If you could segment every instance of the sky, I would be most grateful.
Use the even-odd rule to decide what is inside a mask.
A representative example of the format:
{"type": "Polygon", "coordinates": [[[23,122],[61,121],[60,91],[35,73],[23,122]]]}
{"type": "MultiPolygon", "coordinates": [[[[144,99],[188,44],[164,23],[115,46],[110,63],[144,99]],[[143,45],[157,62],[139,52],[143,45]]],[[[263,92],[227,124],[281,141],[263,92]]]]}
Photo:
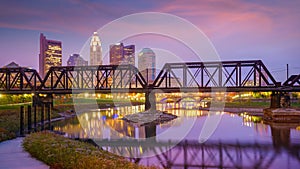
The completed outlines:
{"type": "MultiPolygon", "coordinates": [[[[278,82],[286,80],[286,64],[289,64],[290,74],[299,74],[300,70],[299,60],[300,56],[300,0],[294,0],[285,1],[275,0],[209,0],[203,1],[193,0],[183,1],[179,0],[149,1],[131,0],[125,1],[71,0],[35,0],[21,1],[11,0],[9,1],[2,1],[0,7],[0,47],[1,51],[0,58],[0,65],[1,67],[13,61],[22,66],[31,67],[38,70],[39,38],[41,32],[48,38],[62,41],[63,49],[63,65],[66,65],[66,61],[71,54],[80,52],[83,46],[94,32],[113,21],[121,17],[135,13],[150,12],[158,12],[170,14],[180,17],[193,24],[207,36],[215,48],[219,55],[221,60],[254,60],[258,59],[263,61],[278,82]]],[[[169,42],[171,39],[163,40],[151,35],[143,37],[134,37],[123,41],[127,43],[135,44],[138,50],[144,47],[152,47],[163,48],[164,53],[174,53],[179,56],[183,60],[192,54],[183,49],[179,51],[177,47],[175,47],[177,42],[169,42]],[[153,44],[159,42],[164,42],[165,45],[161,45],[153,44]]],[[[148,24],[141,19],[140,24],[148,24]]],[[[177,27],[173,27],[171,31],[176,31],[177,27]]],[[[193,34],[186,32],[187,35],[193,36],[193,34]]],[[[187,59],[190,61],[198,61],[200,60],[187,59]]],[[[100,35],[100,38],[105,35],[100,35]]]]}

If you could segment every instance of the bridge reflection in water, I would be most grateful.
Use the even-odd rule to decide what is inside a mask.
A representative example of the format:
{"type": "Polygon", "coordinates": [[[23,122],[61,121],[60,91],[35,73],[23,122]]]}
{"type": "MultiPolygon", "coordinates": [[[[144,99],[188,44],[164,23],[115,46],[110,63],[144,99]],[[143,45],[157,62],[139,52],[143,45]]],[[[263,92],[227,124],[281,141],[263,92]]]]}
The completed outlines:
{"type": "Polygon", "coordinates": [[[100,146],[104,149],[114,153],[128,157],[128,159],[134,162],[146,165],[158,165],[164,168],[289,168],[294,168],[300,165],[300,132],[294,129],[296,126],[277,126],[273,124],[268,125],[264,123],[260,117],[251,116],[246,113],[238,114],[220,112],[216,113],[223,118],[217,130],[210,140],[201,145],[197,140],[200,131],[199,124],[204,122],[208,114],[207,111],[187,109],[174,109],[175,103],[157,104],[160,110],[166,110],[170,113],[176,114],[180,117],[170,122],[155,126],[143,126],[139,127],[131,125],[121,119],[124,115],[143,111],[144,106],[120,107],[113,109],[107,109],[91,112],[83,113],[78,116],[79,124],[77,120],[71,119],[63,124],[56,124],[54,130],[64,132],[66,136],[75,138],[92,139],[100,146]],[[164,138],[159,135],[172,126],[179,128],[186,123],[189,123],[189,119],[196,120],[193,128],[183,141],[177,142],[176,132],[172,138],[164,138]],[[140,141],[129,138],[139,138],[140,141]],[[142,138],[152,137],[151,140],[142,138]],[[126,141],[123,137],[127,137],[126,141]]]}

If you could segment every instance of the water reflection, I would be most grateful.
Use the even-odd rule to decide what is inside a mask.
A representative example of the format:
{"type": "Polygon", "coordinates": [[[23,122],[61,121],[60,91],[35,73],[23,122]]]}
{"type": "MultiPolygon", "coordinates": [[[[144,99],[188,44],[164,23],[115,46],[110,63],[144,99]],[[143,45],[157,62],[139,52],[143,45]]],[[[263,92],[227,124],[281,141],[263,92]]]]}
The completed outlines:
{"type": "Polygon", "coordinates": [[[295,129],[298,125],[283,125],[266,123],[260,116],[252,116],[247,113],[236,114],[223,112],[217,112],[215,113],[223,117],[216,131],[205,144],[200,144],[196,141],[206,118],[209,114],[207,111],[195,109],[179,108],[177,103],[167,103],[163,104],[157,104],[157,108],[179,116],[179,118],[169,122],[155,126],[136,126],[132,125],[120,119],[125,115],[143,111],[143,105],[137,106],[112,108],[82,113],[75,119],[70,119],[63,123],[55,125],[54,130],[64,132],[66,136],[74,138],[92,138],[95,140],[107,150],[125,156],[130,156],[133,161],[145,164],[158,164],[162,167],[172,168],[195,167],[215,167],[219,168],[223,167],[244,168],[285,168],[288,166],[299,166],[300,156],[300,131],[295,129]],[[195,123],[185,138],[186,142],[182,141],[179,145],[175,144],[179,140],[178,133],[183,126],[192,121],[195,123]],[[123,137],[134,138],[146,138],[153,137],[152,143],[142,141],[130,140],[133,143],[124,142],[123,137]],[[164,137],[159,136],[171,127],[174,127],[174,132],[164,137]],[[146,157],[150,154],[153,157],[146,157]],[[173,146],[172,150],[168,149],[173,146]]]}

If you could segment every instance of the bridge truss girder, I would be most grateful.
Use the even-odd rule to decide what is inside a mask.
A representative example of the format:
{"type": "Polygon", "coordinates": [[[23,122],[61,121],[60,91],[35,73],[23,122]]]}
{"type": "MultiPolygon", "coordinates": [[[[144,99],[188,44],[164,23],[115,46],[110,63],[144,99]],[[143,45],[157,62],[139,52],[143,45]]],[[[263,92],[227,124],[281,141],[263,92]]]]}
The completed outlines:
{"type": "Polygon", "coordinates": [[[4,92],[4,93],[8,92],[15,93],[26,92],[30,93],[35,91],[38,89],[42,82],[42,80],[38,74],[36,70],[32,69],[24,68],[19,67],[21,68],[1,68],[0,71],[0,90],[4,92]]]}
{"type": "Polygon", "coordinates": [[[15,94],[30,93],[61,94],[67,94],[84,92],[107,93],[115,92],[126,93],[134,92],[135,93],[143,93],[148,92],[154,89],[159,89],[164,92],[219,92],[235,92],[254,91],[261,92],[265,91],[286,92],[300,92],[300,75],[291,76],[288,81],[281,86],[280,82],[277,83],[261,60],[254,60],[250,61],[235,61],[213,62],[166,63],[152,84],[147,84],[144,78],[137,68],[131,65],[117,65],[85,66],[73,66],[51,67],[43,80],[34,69],[22,68],[0,68],[0,89],[1,93],[15,94]]]}
{"type": "Polygon", "coordinates": [[[55,67],[51,67],[44,79],[43,84],[40,89],[43,91],[52,90],[57,90],[69,92],[73,90],[77,91],[104,90],[132,89],[143,88],[147,85],[144,79],[137,69],[131,65],[103,65],[101,66],[73,66],[55,67]]]}
{"type": "Polygon", "coordinates": [[[183,88],[196,87],[200,89],[215,87],[240,87],[238,88],[249,87],[255,88],[262,87],[277,87],[281,84],[275,81],[275,80],[261,60],[255,60],[253,61],[235,61],[213,62],[201,62],[179,63],[167,63],[160,72],[154,82],[154,88],[183,88]]]}

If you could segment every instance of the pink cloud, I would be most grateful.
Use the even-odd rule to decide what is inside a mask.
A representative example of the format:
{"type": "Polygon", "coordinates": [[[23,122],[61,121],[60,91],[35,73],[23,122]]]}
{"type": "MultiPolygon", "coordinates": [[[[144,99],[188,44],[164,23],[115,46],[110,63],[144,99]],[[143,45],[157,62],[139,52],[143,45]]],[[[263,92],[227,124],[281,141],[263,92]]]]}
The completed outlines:
{"type": "Polygon", "coordinates": [[[262,44],[273,44],[279,41],[294,41],[296,37],[300,37],[300,33],[299,29],[300,23],[297,21],[300,16],[298,7],[300,3],[293,1],[270,4],[271,5],[261,4],[264,2],[256,1],[244,1],[238,0],[228,1],[224,0],[202,1],[195,1],[187,3],[187,2],[178,0],[170,4],[159,7],[159,11],[164,12],[171,13],[187,19],[196,25],[208,35],[209,37],[225,44],[231,41],[239,41],[249,45],[262,44]]]}

